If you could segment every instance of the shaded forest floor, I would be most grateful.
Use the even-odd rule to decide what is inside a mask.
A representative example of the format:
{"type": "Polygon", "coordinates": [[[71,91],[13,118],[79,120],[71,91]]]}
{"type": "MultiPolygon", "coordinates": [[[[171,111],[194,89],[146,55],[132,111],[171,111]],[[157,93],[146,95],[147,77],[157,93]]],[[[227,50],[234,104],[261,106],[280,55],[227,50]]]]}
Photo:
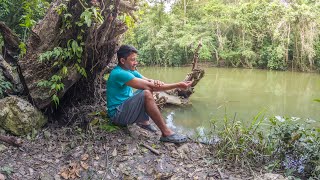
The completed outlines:
{"type": "Polygon", "coordinates": [[[85,133],[82,129],[75,127],[63,127],[53,124],[49,124],[48,127],[44,128],[33,137],[23,138],[24,142],[22,148],[17,148],[0,143],[0,172],[8,179],[28,179],[55,180],[67,178],[72,179],[83,179],[87,180],[92,179],[266,179],[261,177],[263,173],[258,169],[245,169],[217,162],[214,158],[214,153],[209,151],[210,146],[194,142],[190,142],[180,145],[169,143],[163,143],[159,141],[160,134],[150,133],[134,125],[111,132],[103,130],[97,126],[85,133]],[[160,152],[159,155],[152,152],[140,144],[148,145],[160,152]]]}

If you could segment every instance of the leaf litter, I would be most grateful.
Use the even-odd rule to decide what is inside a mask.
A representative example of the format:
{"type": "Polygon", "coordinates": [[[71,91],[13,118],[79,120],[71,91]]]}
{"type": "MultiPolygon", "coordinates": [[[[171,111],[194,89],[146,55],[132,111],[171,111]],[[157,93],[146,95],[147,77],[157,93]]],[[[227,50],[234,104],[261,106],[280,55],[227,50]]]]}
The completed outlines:
{"type": "Polygon", "coordinates": [[[49,124],[49,127],[38,132],[34,139],[28,140],[23,138],[24,144],[22,148],[17,148],[8,146],[0,154],[0,174],[9,179],[38,179],[42,180],[49,179],[83,179],[187,179],[221,179],[221,173],[223,169],[223,176],[233,177],[236,179],[253,178],[252,172],[245,169],[233,171],[234,168],[226,169],[224,162],[216,162],[208,146],[195,142],[191,142],[180,145],[169,143],[163,143],[159,141],[160,135],[147,132],[134,124],[127,129],[119,128],[119,130],[108,132],[98,126],[91,127],[91,132],[78,131],[78,127],[63,127],[53,124],[49,124]],[[162,153],[158,155],[141,146],[142,143],[146,144],[162,153]],[[5,167],[11,170],[4,171],[5,167]]]}

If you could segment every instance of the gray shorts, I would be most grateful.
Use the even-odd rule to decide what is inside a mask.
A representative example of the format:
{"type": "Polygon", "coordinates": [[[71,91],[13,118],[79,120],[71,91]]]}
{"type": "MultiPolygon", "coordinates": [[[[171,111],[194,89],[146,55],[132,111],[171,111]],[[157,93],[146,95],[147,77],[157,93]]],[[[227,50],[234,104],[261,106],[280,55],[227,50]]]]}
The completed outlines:
{"type": "Polygon", "coordinates": [[[123,125],[123,126],[139,122],[148,121],[149,117],[145,110],[145,105],[144,101],[145,99],[144,95],[144,91],[140,91],[136,93],[136,94],[125,101],[120,105],[116,108],[116,112],[114,116],[111,119],[112,123],[119,125],[123,125]]]}

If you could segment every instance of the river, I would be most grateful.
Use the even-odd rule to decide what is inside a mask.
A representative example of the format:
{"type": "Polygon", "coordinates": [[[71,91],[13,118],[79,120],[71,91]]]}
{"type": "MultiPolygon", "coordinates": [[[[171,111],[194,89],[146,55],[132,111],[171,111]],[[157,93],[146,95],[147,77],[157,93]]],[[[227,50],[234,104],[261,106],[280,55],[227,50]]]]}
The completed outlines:
{"type": "MultiPolygon", "coordinates": [[[[275,116],[280,120],[284,117],[292,117],[302,123],[310,123],[316,127],[320,128],[320,103],[313,101],[320,98],[320,74],[284,71],[274,71],[250,69],[217,68],[211,67],[205,68],[205,75],[195,88],[195,92],[191,97],[192,106],[184,108],[178,107],[169,107],[162,111],[168,125],[172,128],[183,132],[187,132],[208,127],[211,120],[215,119],[218,123],[222,121],[226,113],[229,118],[241,121],[245,124],[251,123],[254,116],[265,109],[265,118],[275,116]]],[[[188,72],[190,72],[191,67],[140,67],[138,71],[146,77],[154,79],[158,79],[169,83],[183,80],[188,72]]]]}

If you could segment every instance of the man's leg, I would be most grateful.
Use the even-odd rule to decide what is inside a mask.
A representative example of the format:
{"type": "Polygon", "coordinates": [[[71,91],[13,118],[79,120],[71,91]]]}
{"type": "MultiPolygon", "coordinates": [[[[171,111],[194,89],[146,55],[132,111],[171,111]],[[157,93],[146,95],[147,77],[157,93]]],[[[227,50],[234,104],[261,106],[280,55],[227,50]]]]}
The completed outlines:
{"type": "Polygon", "coordinates": [[[116,108],[117,110],[115,114],[111,119],[111,121],[115,124],[124,126],[129,125],[134,123],[138,123],[148,121],[149,117],[146,112],[145,107],[145,102],[144,93],[142,90],[140,93],[136,93],[135,95],[128,99],[116,108]]]}
{"type": "Polygon", "coordinates": [[[169,128],[167,126],[161,114],[159,109],[154,100],[152,92],[148,90],[144,90],[145,104],[145,109],[147,113],[155,123],[161,131],[163,136],[165,137],[174,134],[174,132],[169,128]]]}

